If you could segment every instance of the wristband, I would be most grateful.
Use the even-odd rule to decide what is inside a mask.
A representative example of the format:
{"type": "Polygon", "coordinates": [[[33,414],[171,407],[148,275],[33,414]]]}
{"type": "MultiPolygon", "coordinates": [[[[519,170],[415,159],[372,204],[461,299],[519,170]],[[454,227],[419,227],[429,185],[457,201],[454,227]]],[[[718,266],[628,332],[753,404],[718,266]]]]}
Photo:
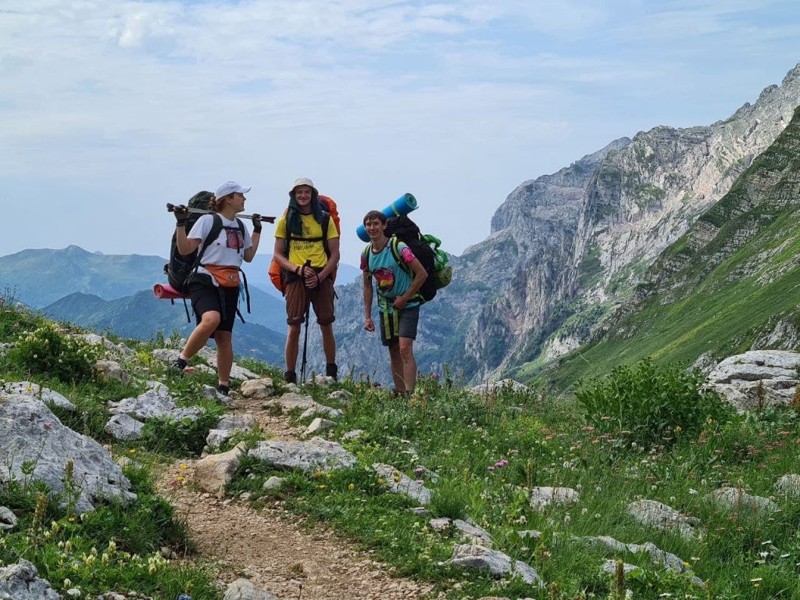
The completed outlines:
{"type": "Polygon", "coordinates": [[[182,220],[178,220],[176,224],[177,227],[185,227],[186,223],[186,220],[184,219],[180,219],[182,220]]]}

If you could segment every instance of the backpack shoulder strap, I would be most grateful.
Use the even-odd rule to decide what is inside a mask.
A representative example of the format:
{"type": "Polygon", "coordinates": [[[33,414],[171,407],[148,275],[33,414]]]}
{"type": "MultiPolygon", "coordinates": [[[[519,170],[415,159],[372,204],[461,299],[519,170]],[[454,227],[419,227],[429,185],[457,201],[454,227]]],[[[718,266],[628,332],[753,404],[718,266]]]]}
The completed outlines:
{"type": "Polygon", "coordinates": [[[328,243],[328,229],[330,221],[330,213],[323,209],[322,214],[323,217],[321,222],[322,236],[322,241],[324,250],[327,257],[330,257],[330,251],[328,243]]]}
{"type": "Polygon", "coordinates": [[[411,268],[405,262],[402,258],[399,248],[400,241],[397,236],[393,235],[390,240],[390,246],[393,257],[398,266],[408,273],[411,273],[411,268]]]}
{"type": "Polygon", "coordinates": [[[362,256],[364,259],[366,263],[368,273],[372,274],[372,272],[370,268],[369,267],[369,262],[371,246],[371,243],[366,245],[362,252],[362,256]]]}
{"type": "Polygon", "coordinates": [[[196,266],[200,265],[200,263],[202,256],[206,250],[217,238],[223,227],[221,218],[218,213],[213,213],[212,216],[213,221],[212,226],[208,234],[204,240],[200,249],[197,255],[196,266]]]}

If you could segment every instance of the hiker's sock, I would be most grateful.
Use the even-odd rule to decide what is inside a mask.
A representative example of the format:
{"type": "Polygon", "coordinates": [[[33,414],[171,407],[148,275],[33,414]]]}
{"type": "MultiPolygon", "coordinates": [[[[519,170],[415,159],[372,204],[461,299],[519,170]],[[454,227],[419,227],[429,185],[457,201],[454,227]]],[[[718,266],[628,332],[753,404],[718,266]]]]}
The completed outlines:
{"type": "Polygon", "coordinates": [[[291,370],[293,371],[285,371],[284,374],[284,381],[287,383],[291,383],[296,384],[297,382],[297,376],[296,371],[291,370]]]}
{"type": "Polygon", "coordinates": [[[336,363],[326,363],[326,376],[333,377],[334,381],[338,381],[338,368],[336,363]]]}
{"type": "Polygon", "coordinates": [[[225,396],[229,396],[230,388],[228,384],[224,384],[220,383],[216,388],[219,393],[225,396]]]}

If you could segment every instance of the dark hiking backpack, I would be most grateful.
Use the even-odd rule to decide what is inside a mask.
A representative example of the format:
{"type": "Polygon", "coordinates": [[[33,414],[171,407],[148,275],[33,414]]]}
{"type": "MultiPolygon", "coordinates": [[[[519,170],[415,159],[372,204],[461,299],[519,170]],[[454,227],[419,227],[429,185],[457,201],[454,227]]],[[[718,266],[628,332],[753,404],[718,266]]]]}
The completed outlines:
{"type": "MultiPolygon", "coordinates": [[[[211,234],[206,239],[206,244],[191,254],[184,256],[177,251],[176,234],[174,232],[171,241],[169,262],[164,267],[164,271],[167,276],[169,284],[177,291],[184,294],[188,293],[188,283],[189,277],[199,263],[199,259],[207,244],[214,240],[218,236],[221,229],[214,228],[216,233],[212,230],[211,234]]],[[[214,198],[214,193],[207,191],[200,191],[191,198],[186,205],[191,209],[210,210],[210,200],[214,198]]],[[[187,234],[202,214],[189,212],[185,227],[187,234]]],[[[221,221],[218,226],[221,228],[221,221]]]]}
{"type": "MultiPolygon", "coordinates": [[[[216,240],[224,227],[220,216],[212,212],[214,220],[211,229],[200,247],[189,255],[182,255],[177,251],[176,232],[172,235],[170,250],[170,261],[164,267],[164,271],[167,276],[169,285],[179,292],[184,295],[184,307],[189,320],[189,314],[185,299],[188,295],[190,279],[200,265],[203,254],[210,244],[216,240]]],[[[206,191],[200,191],[188,201],[187,206],[191,209],[210,210],[210,202],[214,197],[213,193],[206,191]]],[[[245,272],[239,268],[246,299],[247,312],[250,313],[250,297],[245,272]]],[[[203,213],[195,213],[189,212],[185,226],[187,234],[203,213]]],[[[243,239],[244,237],[244,224],[237,216],[236,221],[243,239]]],[[[237,307],[237,314],[244,323],[244,319],[237,307]]]]}
{"type": "Polygon", "coordinates": [[[405,270],[410,273],[410,267],[401,259],[397,243],[401,241],[407,245],[428,273],[428,277],[423,284],[418,294],[422,301],[426,302],[431,300],[435,297],[438,290],[449,284],[452,278],[452,269],[448,262],[447,254],[439,248],[441,241],[437,238],[429,234],[423,235],[417,225],[406,214],[388,219],[385,234],[391,238],[391,249],[396,262],[405,270]]]}

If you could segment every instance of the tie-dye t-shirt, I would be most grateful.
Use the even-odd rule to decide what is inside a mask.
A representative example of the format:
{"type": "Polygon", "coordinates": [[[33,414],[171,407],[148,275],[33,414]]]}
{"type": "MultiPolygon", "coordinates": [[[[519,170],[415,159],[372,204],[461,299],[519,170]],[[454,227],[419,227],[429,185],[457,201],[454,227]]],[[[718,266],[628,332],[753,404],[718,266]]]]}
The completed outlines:
{"type": "MultiPolygon", "coordinates": [[[[397,264],[391,250],[391,239],[380,252],[374,252],[370,246],[367,256],[362,253],[360,270],[370,272],[374,279],[379,296],[391,300],[403,294],[412,286],[413,275],[397,264]]],[[[398,242],[398,248],[401,259],[408,265],[416,259],[412,251],[404,242],[398,242]]],[[[411,307],[419,305],[419,301],[409,301],[406,306],[411,307]]]]}

